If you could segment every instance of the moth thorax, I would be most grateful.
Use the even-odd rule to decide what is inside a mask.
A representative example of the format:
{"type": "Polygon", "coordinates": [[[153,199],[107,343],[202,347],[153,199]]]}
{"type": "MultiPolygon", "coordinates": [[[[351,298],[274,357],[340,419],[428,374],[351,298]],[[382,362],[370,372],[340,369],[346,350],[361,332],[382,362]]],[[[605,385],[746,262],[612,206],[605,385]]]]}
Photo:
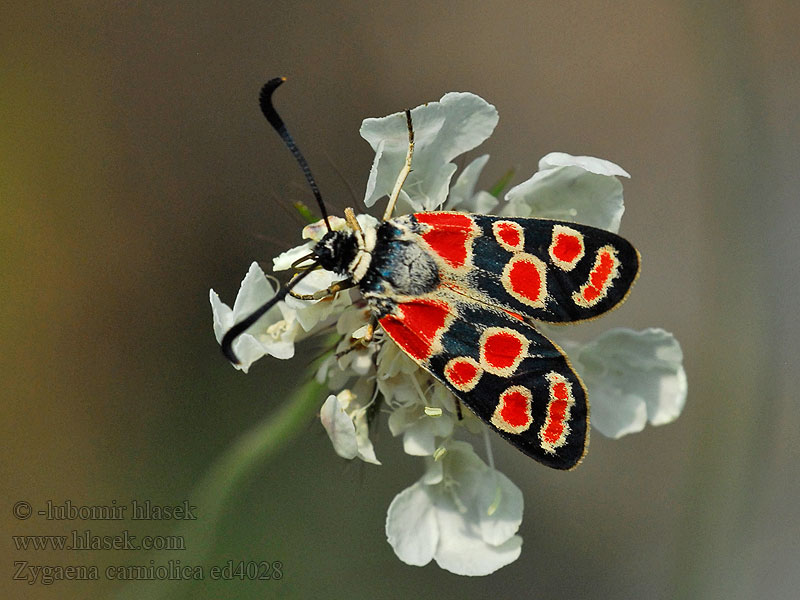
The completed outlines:
{"type": "Polygon", "coordinates": [[[315,247],[313,252],[318,263],[325,269],[341,275],[348,275],[348,268],[356,256],[358,249],[357,241],[351,231],[331,231],[325,235],[315,247]]]}

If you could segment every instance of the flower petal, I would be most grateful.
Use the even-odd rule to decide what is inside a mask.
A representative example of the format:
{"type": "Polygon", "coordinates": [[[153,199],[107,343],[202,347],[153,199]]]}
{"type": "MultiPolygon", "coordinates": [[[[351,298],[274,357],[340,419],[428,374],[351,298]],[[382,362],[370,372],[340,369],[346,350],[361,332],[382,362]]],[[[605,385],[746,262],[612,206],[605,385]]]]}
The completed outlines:
{"type": "Polygon", "coordinates": [[[403,434],[403,447],[406,454],[417,456],[431,456],[437,448],[436,438],[443,438],[448,436],[453,432],[454,420],[450,415],[444,414],[435,417],[426,415],[423,411],[416,410],[418,418],[407,426],[403,434]]]}
{"type": "Polygon", "coordinates": [[[251,334],[245,333],[239,336],[232,344],[232,348],[236,356],[240,363],[232,365],[238,370],[242,370],[246,375],[253,363],[267,354],[267,352],[263,345],[258,342],[251,334]]]}
{"type": "Polygon", "coordinates": [[[585,156],[574,156],[566,153],[558,152],[552,152],[540,159],[539,164],[539,169],[543,171],[548,169],[560,167],[575,166],[579,167],[591,173],[608,176],[622,176],[630,179],[630,175],[621,167],[610,161],[593,157],[585,156]]]}
{"type": "Polygon", "coordinates": [[[630,394],[622,394],[612,397],[607,394],[596,393],[590,397],[592,402],[591,425],[598,431],[609,438],[618,439],[626,435],[642,431],[647,423],[647,405],[640,397],[630,394]]]}
{"type": "Polygon", "coordinates": [[[500,202],[496,197],[485,191],[479,191],[468,201],[463,203],[459,206],[459,210],[479,214],[490,214],[494,213],[496,208],[500,202]]]}
{"type": "Polygon", "coordinates": [[[515,535],[521,525],[524,503],[522,492],[514,483],[503,474],[496,470],[488,468],[482,475],[478,485],[477,503],[480,520],[481,538],[489,544],[500,546],[505,543],[515,535]]]}
{"type": "MultiPolygon", "coordinates": [[[[365,199],[370,199],[366,206],[371,206],[385,193],[378,190],[378,176],[381,171],[384,175],[383,180],[388,176],[388,169],[386,163],[383,159],[384,149],[387,143],[386,139],[378,139],[376,144],[370,142],[375,152],[375,156],[368,177],[365,194],[365,199]]],[[[373,125],[367,123],[368,119],[362,123],[361,134],[367,140],[367,135],[371,135],[371,129],[373,125]]],[[[396,161],[393,155],[390,159],[393,165],[396,161]]],[[[384,135],[382,132],[376,135],[384,135]]],[[[385,188],[385,181],[382,181],[384,185],[385,188]]]]}
{"type": "Polygon", "coordinates": [[[614,438],[641,430],[648,420],[653,426],[669,423],[679,416],[685,404],[687,393],[687,379],[682,363],[683,355],[679,344],[673,335],[661,329],[651,328],[646,330],[612,329],[575,352],[573,364],[587,386],[592,405],[592,425],[604,435],[614,438]]]}
{"type": "Polygon", "coordinates": [[[313,242],[307,242],[307,243],[300,245],[283,252],[273,259],[273,271],[280,271],[289,269],[299,260],[312,252],[314,244],[313,242]]]}
{"type": "MultiPolygon", "coordinates": [[[[334,312],[338,312],[351,303],[350,294],[346,291],[342,291],[333,298],[326,298],[318,300],[301,300],[290,295],[286,297],[285,302],[286,306],[296,311],[297,320],[306,332],[310,331],[320,322],[324,320],[334,312]]],[[[319,291],[327,289],[334,281],[339,281],[341,277],[329,271],[322,269],[317,269],[305,277],[293,288],[293,292],[299,295],[313,294],[319,291]]]]}
{"type": "MultiPolygon", "coordinates": [[[[240,319],[249,315],[275,295],[275,290],[272,285],[267,279],[263,271],[255,260],[251,265],[245,277],[242,282],[234,304],[233,311],[234,322],[238,322],[240,319]]],[[[267,319],[265,314],[257,323],[267,319]]]]}
{"type": "Polygon", "coordinates": [[[348,459],[355,458],[358,454],[358,445],[356,435],[356,429],[353,422],[335,395],[330,395],[323,404],[320,413],[320,418],[337,454],[342,457],[348,459]]]}
{"type": "Polygon", "coordinates": [[[382,463],[377,459],[373,445],[369,437],[369,428],[366,417],[366,413],[361,412],[358,416],[355,422],[356,426],[356,436],[358,448],[358,457],[365,462],[378,465],[382,463]]]}
{"type": "MultiPolygon", "coordinates": [[[[281,358],[290,358],[294,353],[294,338],[297,332],[290,324],[293,320],[293,313],[279,302],[278,305],[269,311],[233,342],[232,349],[241,362],[232,366],[247,373],[251,364],[268,353],[281,358]],[[270,332],[275,332],[279,337],[272,336],[270,332]]],[[[275,292],[272,286],[257,263],[253,262],[241,284],[233,309],[224,304],[214,290],[210,290],[210,300],[213,316],[215,337],[219,343],[230,327],[247,316],[271,298],[275,292]]]]}
{"type": "Polygon", "coordinates": [[[227,331],[233,324],[233,311],[229,306],[221,301],[217,293],[211,288],[209,296],[210,302],[212,309],[213,326],[216,339],[219,343],[227,331]]]}
{"type": "Polygon", "coordinates": [[[386,528],[387,539],[400,560],[410,565],[423,566],[430,562],[433,557],[439,541],[439,530],[436,517],[436,509],[432,500],[430,486],[417,482],[397,495],[390,505],[387,513],[386,528]]]}
{"type": "Polygon", "coordinates": [[[437,514],[440,530],[440,540],[434,559],[440,567],[458,575],[473,576],[484,576],[492,573],[516,560],[521,554],[522,537],[515,535],[499,546],[488,544],[474,533],[470,528],[465,528],[462,515],[453,506],[446,509],[438,507],[437,514]]]}
{"type": "MultiPolygon", "coordinates": [[[[450,181],[457,167],[451,161],[457,156],[474,148],[487,139],[494,129],[498,121],[497,111],[493,106],[473,93],[447,93],[439,102],[432,102],[412,110],[415,141],[412,169],[400,194],[416,210],[432,210],[442,205],[447,197],[450,181]]],[[[368,180],[365,204],[370,207],[379,199],[390,194],[405,162],[408,145],[408,131],[403,113],[396,113],[383,118],[367,119],[362,123],[361,134],[377,152],[368,180]]]]}
{"type": "Polygon", "coordinates": [[[457,574],[478,576],[487,575],[512,562],[520,556],[522,539],[515,534],[521,520],[522,506],[521,492],[499,472],[487,478],[487,473],[494,473],[474,452],[469,444],[462,442],[449,442],[445,453],[438,462],[428,458],[428,472],[416,483],[399,494],[389,507],[386,530],[389,541],[398,557],[408,564],[421,566],[434,559],[440,567],[457,574]],[[507,499],[496,500],[498,485],[507,499]],[[502,503],[507,500],[507,508],[501,508],[502,503]]]}
{"type": "Polygon", "coordinates": [[[479,177],[489,158],[489,154],[485,154],[476,158],[462,170],[452,187],[444,207],[447,210],[462,210],[468,212],[474,212],[474,209],[468,207],[475,193],[475,189],[479,177]]]}
{"type": "Polygon", "coordinates": [[[399,374],[410,374],[415,372],[420,368],[390,339],[385,339],[381,346],[378,356],[378,362],[377,367],[379,380],[388,380],[393,378],[399,374]]]}
{"type": "Polygon", "coordinates": [[[422,478],[418,481],[426,485],[436,485],[443,482],[444,474],[444,465],[442,460],[428,459],[426,471],[422,478]]]}
{"type": "Polygon", "coordinates": [[[487,575],[512,562],[520,555],[522,539],[515,534],[521,522],[523,505],[521,492],[509,479],[488,467],[475,453],[470,445],[464,442],[450,442],[447,447],[448,452],[443,458],[446,485],[438,486],[436,505],[440,540],[434,557],[438,565],[456,574],[478,576],[487,575]]]}
{"type": "Polygon", "coordinates": [[[622,185],[616,176],[628,176],[626,172],[613,163],[592,157],[576,157],[563,153],[550,153],[540,160],[540,170],[529,179],[509,190],[505,197],[508,204],[500,211],[501,215],[544,218],[575,222],[617,232],[624,209],[622,185]]]}
{"type": "Polygon", "coordinates": [[[279,308],[286,318],[272,324],[263,332],[255,332],[252,334],[255,340],[262,345],[265,352],[273,357],[285,360],[293,357],[295,352],[295,341],[300,337],[303,332],[295,317],[296,313],[290,309],[286,308],[283,303],[278,303],[279,308]]]}

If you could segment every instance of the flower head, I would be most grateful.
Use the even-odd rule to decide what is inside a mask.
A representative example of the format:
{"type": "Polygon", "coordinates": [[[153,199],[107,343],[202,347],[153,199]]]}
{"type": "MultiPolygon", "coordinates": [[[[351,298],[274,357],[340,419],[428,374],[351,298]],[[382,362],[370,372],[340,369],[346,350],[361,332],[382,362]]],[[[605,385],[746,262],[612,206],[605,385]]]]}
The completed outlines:
{"type": "MultiPolygon", "coordinates": [[[[355,288],[322,300],[305,300],[289,295],[237,340],[236,352],[242,359],[242,370],[265,354],[284,359],[293,356],[295,341],[310,335],[336,336],[332,349],[317,368],[316,377],[332,389],[319,414],[337,455],[380,465],[369,437],[371,420],[377,413],[388,413],[387,426],[409,455],[424,457],[426,468],[422,478],[399,494],[388,509],[386,534],[398,557],[408,564],[423,565],[434,559],[442,568],[463,575],[486,575],[515,560],[521,552],[521,538],[516,534],[522,519],[523,498],[519,490],[489,462],[489,467],[464,440],[487,427],[468,410],[462,411],[451,391],[406,355],[380,328],[372,333],[371,309],[355,288]]],[[[472,93],[449,93],[439,100],[411,110],[415,137],[413,168],[400,193],[396,213],[440,209],[572,221],[617,232],[624,209],[620,179],[629,175],[614,163],[595,158],[552,153],[541,159],[537,173],[509,190],[501,202],[495,195],[478,189],[478,180],[489,158],[487,154],[470,161],[454,181],[455,158],[486,140],[498,123],[497,109],[472,93]]],[[[584,345],[555,336],[584,381],[593,404],[595,429],[612,438],[641,430],[647,422],[658,426],[678,417],[686,399],[686,380],[680,347],[672,335],[660,329],[637,331],[617,328],[584,345]]],[[[369,207],[390,193],[406,158],[408,142],[404,119],[397,114],[364,121],[360,133],[376,150],[364,199],[369,207]]],[[[242,316],[274,295],[275,290],[254,262],[242,286],[232,311],[210,292],[217,339],[242,316]]],[[[274,271],[286,270],[310,253],[327,230],[322,222],[304,228],[303,237],[310,240],[274,258],[274,271]]],[[[319,268],[291,291],[294,296],[322,291],[342,277],[319,268]]],[[[359,225],[365,229],[378,223],[372,216],[358,215],[359,225]]],[[[344,220],[332,216],[328,222],[334,231],[348,227],[344,220]]]]}
{"type": "MultiPolygon", "coordinates": [[[[266,355],[270,355],[282,359],[288,359],[294,357],[294,342],[299,332],[298,312],[280,302],[276,307],[258,320],[251,329],[236,340],[233,348],[240,360],[236,367],[247,373],[253,362],[266,355]]],[[[234,324],[250,314],[267,300],[275,294],[275,289],[256,262],[253,261],[247,274],[243,280],[233,308],[221,302],[217,293],[212,289],[210,295],[213,317],[214,331],[217,341],[221,342],[223,336],[234,324]]]]}
{"type": "Polygon", "coordinates": [[[386,525],[387,538],[399,558],[408,564],[422,566],[433,560],[443,568],[456,574],[476,576],[487,575],[512,562],[520,555],[522,540],[516,533],[522,521],[523,499],[521,491],[503,474],[485,464],[466,442],[450,441],[443,448],[442,456],[438,460],[426,458],[427,470],[420,480],[396,496],[388,510],[386,525]]]}

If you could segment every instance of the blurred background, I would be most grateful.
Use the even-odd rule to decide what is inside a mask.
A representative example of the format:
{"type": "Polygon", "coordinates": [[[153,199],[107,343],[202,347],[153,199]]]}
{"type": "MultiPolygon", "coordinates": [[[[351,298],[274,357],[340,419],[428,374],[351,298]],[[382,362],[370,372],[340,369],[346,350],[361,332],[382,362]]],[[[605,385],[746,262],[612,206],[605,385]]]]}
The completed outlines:
{"type": "Polygon", "coordinates": [[[0,201],[2,236],[2,512],[2,596],[8,598],[158,597],[179,598],[471,598],[796,598],[800,582],[800,455],[796,365],[800,362],[799,296],[800,7],[789,1],[734,2],[306,2],[295,0],[221,3],[6,3],[0,37],[0,201]],[[420,476],[423,463],[405,455],[382,423],[376,443],[384,467],[348,463],[335,455],[319,422],[311,414],[295,439],[238,479],[216,520],[192,493],[211,467],[246,432],[279,409],[302,379],[308,352],[289,363],[264,358],[246,376],[224,363],[213,335],[207,289],[212,287],[231,303],[252,259],[269,266],[275,253],[298,243],[300,222],[289,202],[312,200],[295,162],[259,113],[257,93],[267,78],[289,76],[276,102],[309,161],[334,214],[361,201],[373,153],[357,132],[362,119],[437,100],[447,91],[472,91],[496,105],[501,117],[494,136],[470,156],[492,154],[482,182],[487,187],[512,166],[522,182],[550,150],[598,156],[617,162],[633,175],[625,184],[626,213],[620,231],[641,250],[644,271],[624,308],[574,331],[583,340],[611,327],[664,327],[681,340],[689,382],[687,409],[675,423],[613,441],[594,434],[588,458],[575,473],[550,472],[501,442],[495,445],[496,463],[525,493],[521,559],[487,578],[460,578],[431,565],[420,569],[401,564],[384,538],[384,518],[391,499],[420,476]],[[197,503],[199,520],[188,525],[194,547],[167,557],[205,565],[267,560],[284,563],[280,582],[184,582],[167,589],[145,583],[57,582],[49,586],[12,580],[14,560],[37,564],[154,565],[163,559],[140,552],[27,552],[15,550],[10,535],[92,533],[170,534],[174,523],[65,522],[12,518],[13,503],[128,504],[133,498],[163,504],[197,503]]]}

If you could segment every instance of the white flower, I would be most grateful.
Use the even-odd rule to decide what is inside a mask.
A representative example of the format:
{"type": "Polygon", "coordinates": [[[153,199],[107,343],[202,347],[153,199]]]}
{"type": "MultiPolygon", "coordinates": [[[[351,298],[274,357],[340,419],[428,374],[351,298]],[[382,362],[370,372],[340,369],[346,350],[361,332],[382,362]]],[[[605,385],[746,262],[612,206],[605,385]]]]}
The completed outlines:
{"type": "Polygon", "coordinates": [[[478,576],[487,575],[517,559],[521,551],[522,540],[516,533],[521,523],[523,508],[523,494],[507,477],[486,465],[466,442],[450,442],[443,457],[438,461],[427,459],[429,469],[420,480],[396,496],[388,510],[386,525],[387,538],[399,558],[408,564],[422,566],[433,560],[441,567],[456,574],[478,576]]]}
{"type": "Polygon", "coordinates": [[[303,258],[311,254],[315,242],[310,241],[306,243],[292,248],[283,252],[273,259],[273,271],[281,271],[290,269],[303,258]]]}
{"type": "MultiPolygon", "coordinates": [[[[371,317],[366,303],[354,289],[320,300],[304,300],[288,296],[235,341],[233,349],[242,360],[243,371],[264,354],[286,359],[294,355],[294,342],[307,335],[326,335],[333,350],[320,364],[315,375],[333,391],[323,403],[319,416],[337,455],[380,465],[369,437],[370,416],[384,412],[392,435],[401,437],[406,454],[425,457],[426,475],[395,498],[387,513],[386,534],[399,559],[411,565],[425,565],[433,559],[443,568],[461,575],[487,575],[519,557],[522,539],[516,534],[522,518],[522,494],[504,475],[484,464],[468,444],[454,438],[485,430],[485,425],[466,408],[461,419],[452,393],[408,357],[378,327],[371,342],[365,339],[371,317]]],[[[538,173],[507,191],[504,202],[477,187],[488,154],[470,161],[451,186],[456,167],[452,159],[484,142],[498,123],[496,108],[471,93],[449,93],[438,101],[412,109],[415,140],[412,170],[400,194],[395,216],[410,211],[443,209],[521,217],[531,216],[577,222],[617,232],[624,209],[620,178],[629,175],[615,164],[597,158],[551,153],[540,160],[538,173]]],[[[687,388],[680,347],[672,335],[658,328],[639,332],[613,329],[585,346],[558,338],[585,383],[592,408],[592,424],[603,434],[613,438],[676,419],[684,406],[687,388]]],[[[407,130],[401,112],[388,117],[364,120],[360,132],[376,151],[367,184],[365,203],[369,206],[390,193],[407,156],[407,130]]],[[[254,262],[231,311],[211,290],[215,333],[219,341],[226,330],[274,295],[274,289],[254,262]]],[[[274,258],[274,271],[287,270],[303,262],[328,229],[322,220],[303,229],[302,237],[308,241],[274,258]]],[[[327,288],[342,278],[320,268],[306,276],[291,292],[308,296],[327,288]]],[[[358,215],[357,220],[365,230],[378,224],[374,216],[358,215]]],[[[333,231],[347,228],[346,220],[332,216],[329,222],[333,231]]],[[[549,336],[556,329],[544,327],[549,336]]]]}
{"type": "Polygon", "coordinates": [[[687,392],[687,378],[682,364],[683,356],[680,346],[674,336],[662,329],[651,328],[639,332],[626,329],[614,329],[608,331],[570,355],[573,359],[573,365],[581,376],[590,393],[593,427],[608,437],[616,438],[642,430],[648,421],[653,425],[662,425],[673,421],[680,415],[685,403],[687,392]]]}
{"type": "MultiPolygon", "coordinates": [[[[432,210],[442,205],[447,197],[451,179],[457,168],[451,161],[461,154],[478,146],[491,135],[499,119],[496,108],[474,94],[451,92],[443,96],[439,102],[431,102],[411,110],[415,137],[415,145],[412,169],[400,194],[400,200],[415,210],[432,210]]],[[[376,152],[367,185],[365,204],[370,208],[378,199],[391,193],[398,174],[404,164],[408,146],[408,131],[401,112],[385,117],[364,120],[360,132],[376,152]]]]}
{"type": "MultiPolygon", "coordinates": [[[[403,435],[403,449],[408,455],[423,456],[433,456],[438,444],[436,440],[448,438],[452,435],[456,421],[456,415],[444,410],[452,410],[452,402],[448,402],[450,394],[441,384],[435,384],[437,390],[441,390],[438,399],[433,396],[428,400],[416,395],[420,384],[415,381],[411,388],[411,402],[401,403],[391,411],[388,421],[389,428],[393,436],[403,435]]],[[[413,380],[418,376],[415,374],[402,378],[406,380],[413,380]]],[[[399,382],[397,388],[403,385],[399,382]]],[[[393,394],[397,395],[396,389],[393,394]]]]}
{"type": "Polygon", "coordinates": [[[490,214],[500,202],[489,193],[484,191],[475,191],[478,179],[489,158],[489,155],[482,155],[474,160],[464,168],[451,189],[447,200],[443,207],[446,210],[455,210],[480,214],[490,214]]]}
{"type": "Polygon", "coordinates": [[[628,173],[613,163],[600,159],[582,156],[578,157],[563,153],[550,153],[539,161],[539,171],[526,181],[509,190],[504,199],[509,202],[499,213],[508,216],[545,218],[575,222],[617,232],[624,209],[622,189],[618,176],[629,177],[628,173]]]}
{"type": "Polygon", "coordinates": [[[320,414],[321,421],[329,436],[337,454],[347,459],[358,457],[367,462],[375,464],[381,464],[376,458],[373,446],[368,436],[368,425],[366,416],[367,406],[363,406],[350,390],[344,390],[337,395],[330,395],[323,405],[320,414]]]}
{"type": "MultiPolygon", "coordinates": [[[[306,332],[312,331],[319,323],[324,322],[329,318],[350,305],[351,301],[349,293],[345,291],[338,294],[334,297],[317,300],[310,300],[298,299],[289,294],[285,300],[286,306],[295,311],[298,322],[306,332]]],[[[299,295],[313,294],[318,291],[326,289],[336,281],[342,278],[328,271],[320,269],[309,274],[292,289],[293,293],[299,295]]]]}
{"type": "MultiPolygon", "coordinates": [[[[296,312],[279,303],[259,319],[249,330],[234,341],[233,348],[241,363],[235,366],[246,373],[254,361],[268,354],[278,358],[286,359],[294,357],[294,342],[300,329],[296,319],[296,312]]],[[[214,330],[217,341],[221,342],[223,336],[234,324],[245,317],[274,296],[275,290],[257,263],[253,262],[241,285],[233,309],[221,302],[215,290],[209,290],[213,316],[214,330]]]]}

